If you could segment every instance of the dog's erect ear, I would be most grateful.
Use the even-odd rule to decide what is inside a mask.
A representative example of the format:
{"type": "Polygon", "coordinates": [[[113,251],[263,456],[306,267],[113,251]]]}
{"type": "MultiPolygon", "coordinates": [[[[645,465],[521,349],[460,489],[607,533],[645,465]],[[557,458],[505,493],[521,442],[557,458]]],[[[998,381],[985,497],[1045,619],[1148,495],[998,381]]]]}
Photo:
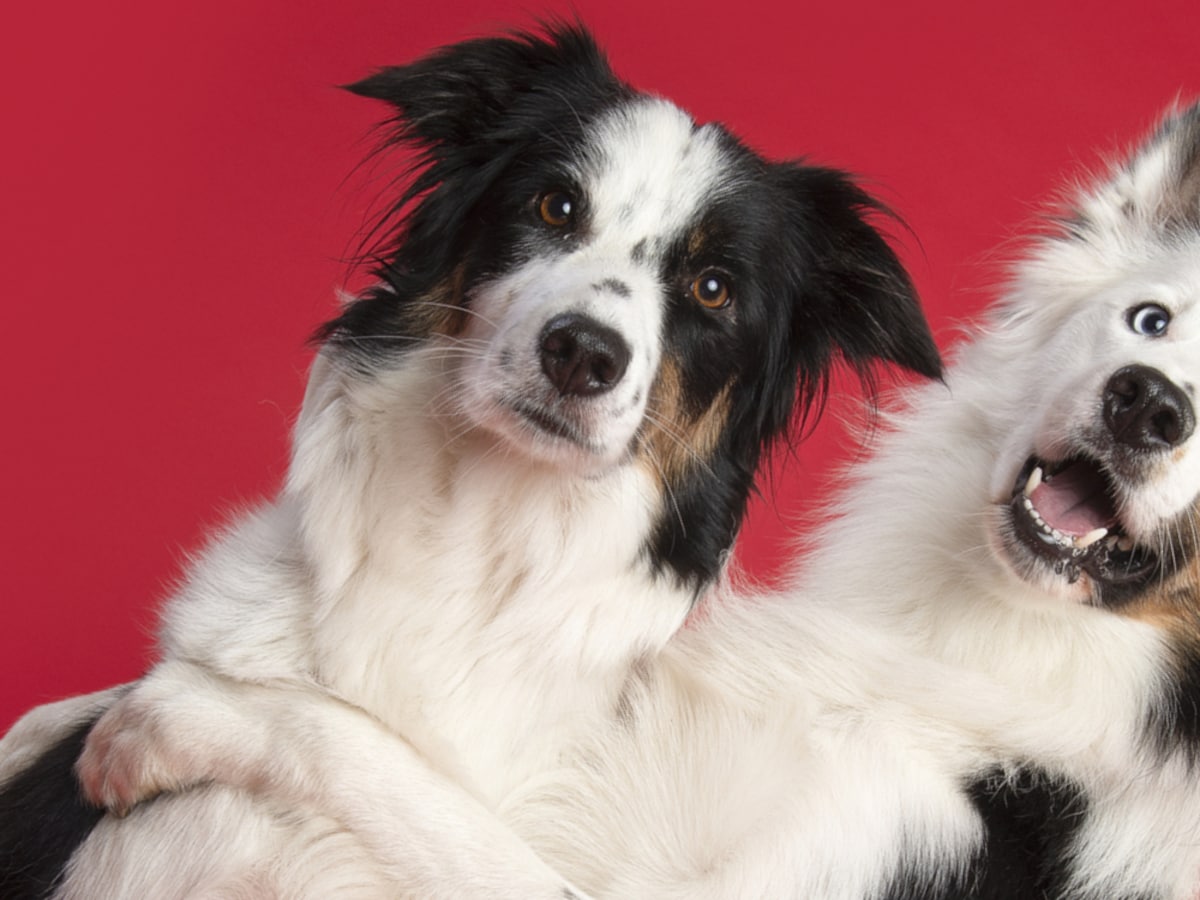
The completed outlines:
{"type": "Polygon", "coordinates": [[[828,341],[821,354],[826,357],[839,353],[864,376],[875,363],[895,364],[932,379],[942,376],[942,363],[912,282],[896,254],[870,219],[886,211],[844,173],[835,170],[781,163],[775,173],[783,181],[789,221],[788,232],[800,247],[807,249],[814,272],[798,273],[797,327],[805,330],[807,341],[828,341]]]}
{"type": "Polygon", "coordinates": [[[396,108],[399,137],[433,146],[464,146],[487,141],[502,122],[519,123],[523,98],[538,94],[572,96],[572,89],[616,93],[624,90],[591,35],[581,25],[549,25],[544,34],[517,33],[507,37],[475,39],[447,46],[409,65],[385,68],[345,88],[356,94],[385,101],[396,108]]]}
{"type": "Polygon", "coordinates": [[[1128,235],[1131,224],[1136,230],[1149,229],[1154,233],[1183,230],[1194,232],[1200,229],[1200,102],[1185,109],[1169,114],[1150,138],[1137,148],[1126,163],[1118,167],[1110,179],[1084,198],[1077,209],[1078,221],[1068,224],[1088,230],[1106,231],[1119,229],[1128,235]]]}

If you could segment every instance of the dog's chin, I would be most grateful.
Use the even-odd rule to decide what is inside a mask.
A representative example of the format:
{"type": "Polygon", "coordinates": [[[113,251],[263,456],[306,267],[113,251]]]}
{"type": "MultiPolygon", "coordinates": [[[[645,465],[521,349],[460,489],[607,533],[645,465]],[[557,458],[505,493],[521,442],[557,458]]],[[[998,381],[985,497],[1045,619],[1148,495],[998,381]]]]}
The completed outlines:
{"type": "Polygon", "coordinates": [[[597,430],[560,409],[524,400],[515,400],[493,406],[480,424],[502,443],[504,452],[511,457],[550,467],[572,476],[593,477],[601,475],[628,459],[629,438],[619,433],[620,429],[608,429],[612,434],[597,434],[597,430]]]}
{"type": "Polygon", "coordinates": [[[1127,529],[1118,508],[1116,483],[1103,465],[1084,453],[1053,461],[1031,455],[1019,471],[1010,497],[997,503],[993,546],[1008,568],[1027,585],[1054,598],[1106,607],[1136,594],[1152,582],[1160,572],[1160,559],[1153,548],[1159,542],[1138,540],[1127,529]]]}

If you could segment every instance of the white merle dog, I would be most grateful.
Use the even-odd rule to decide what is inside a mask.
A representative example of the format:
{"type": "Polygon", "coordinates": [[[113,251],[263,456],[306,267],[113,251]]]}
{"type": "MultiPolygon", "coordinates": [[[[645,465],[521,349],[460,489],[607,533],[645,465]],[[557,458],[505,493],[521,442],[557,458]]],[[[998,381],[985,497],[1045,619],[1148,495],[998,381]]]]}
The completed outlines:
{"type": "MultiPolygon", "coordinates": [[[[825,900],[1191,900],[1200,892],[1200,456],[1194,397],[1200,378],[1200,105],[1174,115],[1105,181],[1081,193],[1050,234],[1037,238],[1004,299],[960,351],[946,381],[916,389],[816,540],[789,597],[720,597],[658,654],[645,657],[622,692],[619,718],[577,742],[565,760],[504,810],[504,821],[547,863],[595,896],[675,898],[821,898],[825,900]]],[[[260,698],[249,752],[218,725],[239,707],[193,683],[187,697],[151,696],[128,707],[127,729],[93,748],[123,779],[97,792],[122,805],[165,783],[163,764],[177,783],[235,774],[244,789],[318,807],[355,830],[365,856],[380,854],[401,870],[410,848],[400,839],[415,827],[411,806],[380,807],[377,788],[404,757],[396,739],[374,740],[366,716],[311,693],[288,708],[260,698]],[[308,740],[302,761],[287,756],[286,778],[273,773],[269,737],[283,727],[308,740]]],[[[474,854],[473,838],[492,824],[471,819],[444,853],[474,854]]],[[[381,880],[375,896],[404,893],[381,880]]]]}
{"type": "Polygon", "coordinates": [[[698,125],[676,107],[619,82],[582,28],[553,26],[546,34],[468,41],[350,87],[394,106],[393,139],[416,152],[412,182],[394,207],[395,236],[378,264],[378,284],[326,327],[295,434],[292,462],[281,495],[213,540],[166,608],[159,663],[134,689],[80,699],[33,712],[0,744],[0,893],[2,897],[369,896],[377,875],[408,896],[562,897],[569,885],[501,824],[588,733],[605,733],[623,714],[622,696],[718,579],[741,522],[759,458],[822,393],[828,371],[839,356],[864,375],[881,362],[936,376],[941,365],[901,264],[868,219],[877,206],[840,171],[759,158],[719,125],[698,125]],[[122,821],[80,803],[70,767],[97,716],[111,707],[93,733],[81,771],[91,792],[109,799],[152,783],[166,789],[223,743],[242,747],[217,780],[297,791],[281,804],[215,786],[141,806],[122,821]],[[176,754],[124,771],[118,757],[128,728],[164,698],[167,716],[184,697],[195,697],[192,740],[176,754]],[[314,697],[369,713],[367,745],[297,726],[314,697]],[[346,777],[329,796],[310,797],[306,768],[326,751],[343,755],[346,777]],[[353,806],[372,769],[355,767],[377,743],[397,751],[366,808],[353,806]],[[382,827],[405,810],[413,827],[402,833],[382,827]],[[367,853],[352,835],[376,835],[383,844],[367,853]],[[265,778],[240,764],[270,760],[265,778]],[[339,815],[300,817],[302,804],[339,815]]]}

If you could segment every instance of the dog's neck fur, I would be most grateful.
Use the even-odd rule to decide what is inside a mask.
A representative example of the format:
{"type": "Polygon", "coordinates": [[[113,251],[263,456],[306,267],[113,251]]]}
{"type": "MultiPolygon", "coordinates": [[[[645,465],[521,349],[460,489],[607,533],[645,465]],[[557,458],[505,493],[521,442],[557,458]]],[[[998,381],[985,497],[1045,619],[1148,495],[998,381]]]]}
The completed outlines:
{"type": "Polygon", "coordinates": [[[183,596],[193,602],[170,604],[165,641],[181,654],[236,674],[247,670],[232,623],[216,628],[190,609],[209,592],[246,593],[225,579],[247,576],[278,581],[279,608],[246,610],[255,627],[272,628],[289,662],[274,672],[269,659],[256,660],[251,670],[267,680],[289,670],[306,671],[327,689],[371,712],[490,803],[499,803],[524,776],[551,763],[561,743],[547,736],[559,730],[567,742],[595,714],[612,714],[632,663],[659,649],[680,626],[694,598],[692,589],[650,572],[643,544],[657,510],[649,476],[633,463],[588,476],[569,472],[513,454],[489,435],[467,428],[453,412],[445,377],[434,364],[414,358],[431,350],[418,350],[400,367],[365,380],[321,356],[316,362],[297,431],[291,470],[281,499],[209,552],[241,564],[199,565],[183,596]],[[252,536],[263,518],[288,520],[289,546],[263,545],[252,536]]]}

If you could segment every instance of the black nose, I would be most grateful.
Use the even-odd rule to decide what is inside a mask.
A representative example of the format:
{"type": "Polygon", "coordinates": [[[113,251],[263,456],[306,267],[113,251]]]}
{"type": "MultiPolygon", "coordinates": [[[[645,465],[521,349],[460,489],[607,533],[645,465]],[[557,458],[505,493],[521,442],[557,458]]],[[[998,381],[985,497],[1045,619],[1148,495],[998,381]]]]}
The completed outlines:
{"type": "Polygon", "coordinates": [[[610,390],[624,375],[630,359],[630,350],[618,332],[583,315],[575,313],[567,313],[555,317],[546,324],[540,335],[541,368],[562,396],[592,396],[610,390]]]}
{"type": "Polygon", "coordinates": [[[1117,442],[1137,450],[1161,450],[1179,445],[1191,436],[1195,427],[1195,413],[1187,395],[1161,372],[1151,367],[1132,365],[1119,370],[1110,377],[1105,389],[1103,399],[1105,422],[1117,442]]]}

